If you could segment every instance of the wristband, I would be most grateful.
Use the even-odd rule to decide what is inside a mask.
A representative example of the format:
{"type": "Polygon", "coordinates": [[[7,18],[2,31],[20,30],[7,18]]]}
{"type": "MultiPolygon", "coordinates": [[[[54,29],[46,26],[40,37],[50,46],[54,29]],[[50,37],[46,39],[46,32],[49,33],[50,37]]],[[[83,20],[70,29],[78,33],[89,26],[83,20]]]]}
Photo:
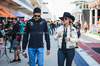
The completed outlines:
{"type": "Polygon", "coordinates": [[[22,51],[25,52],[25,50],[22,51]]]}

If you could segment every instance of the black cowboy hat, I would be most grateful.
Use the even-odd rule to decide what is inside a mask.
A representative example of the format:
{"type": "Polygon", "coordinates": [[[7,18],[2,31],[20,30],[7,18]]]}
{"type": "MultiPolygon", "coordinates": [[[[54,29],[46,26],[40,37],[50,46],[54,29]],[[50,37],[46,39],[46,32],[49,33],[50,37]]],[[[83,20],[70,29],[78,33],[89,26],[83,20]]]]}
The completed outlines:
{"type": "Polygon", "coordinates": [[[62,21],[64,18],[64,17],[68,17],[72,19],[74,21],[75,20],[74,16],[73,16],[68,12],[64,12],[63,17],[59,17],[62,21]]]}
{"type": "Polygon", "coordinates": [[[73,22],[75,21],[75,17],[73,15],[72,18],[71,18],[73,22]]]}

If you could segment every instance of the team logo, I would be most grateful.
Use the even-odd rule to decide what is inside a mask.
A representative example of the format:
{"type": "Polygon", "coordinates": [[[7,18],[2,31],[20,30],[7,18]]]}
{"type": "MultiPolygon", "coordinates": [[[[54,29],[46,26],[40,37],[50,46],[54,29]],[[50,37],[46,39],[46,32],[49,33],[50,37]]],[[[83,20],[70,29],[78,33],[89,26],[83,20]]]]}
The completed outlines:
{"type": "Polygon", "coordinates": [[[43,22],[44,21],[40,22],[40,25],[44,24],[43,23],[43,22]]]}
{"type": "Polygon", "coordinates": [[[33,26],[33,22],[31,22],[30,25],[33,26]]]}

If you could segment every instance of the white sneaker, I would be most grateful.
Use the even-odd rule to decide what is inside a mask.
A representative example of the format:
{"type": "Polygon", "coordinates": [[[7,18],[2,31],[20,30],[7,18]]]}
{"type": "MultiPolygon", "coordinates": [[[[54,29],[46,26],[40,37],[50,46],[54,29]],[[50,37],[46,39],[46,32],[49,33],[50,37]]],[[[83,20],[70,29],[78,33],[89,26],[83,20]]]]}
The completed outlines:
{"type": "Polygon", "coordinates": [[[5,46],[2,46],[3,49],[5,46]]]}
{"type": "MultiPolygon", "coordinates": [[[[6,47],[5,46],[2,46],[2,48],[5,48],[6,47]]],[[[8,47],[7,45],[6,48],[9,48],[8,47]]]]}

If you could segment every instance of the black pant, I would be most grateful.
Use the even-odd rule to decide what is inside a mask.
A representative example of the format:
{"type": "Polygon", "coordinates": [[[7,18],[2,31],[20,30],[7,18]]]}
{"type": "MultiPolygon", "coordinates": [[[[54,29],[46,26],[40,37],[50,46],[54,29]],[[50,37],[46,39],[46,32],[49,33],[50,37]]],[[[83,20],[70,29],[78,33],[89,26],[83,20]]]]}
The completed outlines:
{"type": "Polygon", "coordinates": [[[75,49],[73,48],[74,49],[69,49],[63,50],[59,49],[58,52],[58,66],[64,66],[64,62],[66,58],[66,66],[71,66],[72,64],[73,59],[75,54],[75,49]]]}
{"type": "Polygon", "coordinates": [[[54,32],[54,28],[51,28],[52,33],[51,33],[53,36],[54,32]]]}
{"type": "Polygon", "coordinates": [[[81,34],[82,33],[78,33],[77,35],[79,39],[80,38],[81,34]]]}
{"type": "Polygon", "coordinates": [[[87,28],[85,28],[85,32],[87,32],[87,28]]]}

